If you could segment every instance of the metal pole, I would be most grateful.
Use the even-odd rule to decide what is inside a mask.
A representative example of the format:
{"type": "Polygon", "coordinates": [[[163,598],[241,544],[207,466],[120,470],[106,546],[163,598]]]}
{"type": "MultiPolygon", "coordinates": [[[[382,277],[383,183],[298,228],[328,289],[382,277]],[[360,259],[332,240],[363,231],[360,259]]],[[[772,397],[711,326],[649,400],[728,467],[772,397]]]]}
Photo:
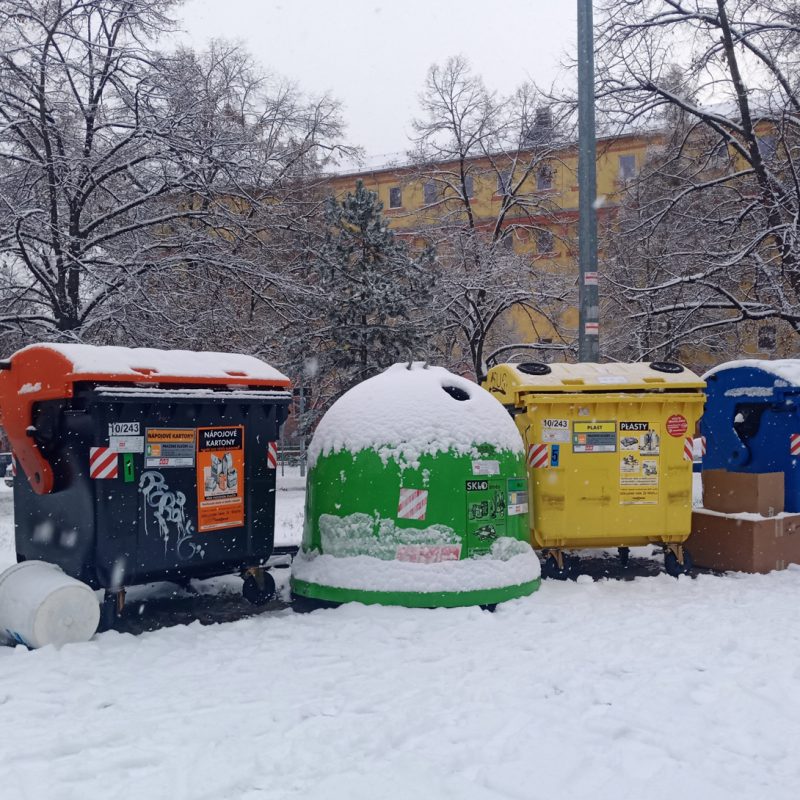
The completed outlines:
{"type": "Polygon", "coordinates": [[[594,103],[594,50],[592,8],[592,0],[578,0],[578,100],[579,122],[579,156],[578,173],[579,195],[579,362],[599,362],[599,320],[597,258],[596,169],[596,149],[594,103]]]}

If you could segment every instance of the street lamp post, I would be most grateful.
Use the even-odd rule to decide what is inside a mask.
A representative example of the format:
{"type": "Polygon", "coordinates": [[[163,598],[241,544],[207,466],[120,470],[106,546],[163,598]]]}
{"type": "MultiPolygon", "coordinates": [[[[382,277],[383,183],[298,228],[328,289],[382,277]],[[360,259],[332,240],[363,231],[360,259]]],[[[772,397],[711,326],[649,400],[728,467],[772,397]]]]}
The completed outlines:
{"type": "Polygon", "coordinates": [[[594,99],[594,54],[592,0],[577,0],[578,9],[578,83],[579,151],[578,177],[579,191],[579,362],[599,362],[599,316],[597,254],[596,165],[596,149],[594,99]]]}

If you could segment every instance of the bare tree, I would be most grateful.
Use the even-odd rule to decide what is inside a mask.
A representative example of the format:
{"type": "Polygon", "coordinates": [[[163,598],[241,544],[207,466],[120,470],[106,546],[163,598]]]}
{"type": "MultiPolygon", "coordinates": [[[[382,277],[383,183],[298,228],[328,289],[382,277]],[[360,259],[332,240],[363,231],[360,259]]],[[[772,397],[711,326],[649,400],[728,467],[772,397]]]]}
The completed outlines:
{"type": "Polygon", "coordinates": [[[216,43],[206,55],[185,50],[168,56],[153,49],[159,34],[170,29],[173,0],[7,0],[0,7],[0,257],[1,329],[7,337],[113,338],[119,331],[143,341],[171,330],[177,339],[191,337],[193,303],[188,303],[202,275],[206,310],[221,283],[225,294],[237,280],[251,296],[268,299],[269,278],[265,242],[277,245],[298,215],[312,213],[314,203],[296,203],[310,175],[331,152],[340,129],[336,104],[329,100],[308,101],[293,86],[267,81],[239,49],[216,43]]]}
{"type": "Polygon", "coordinates": [[[597,42],[597,103],[606,121],[628,127],[661,129],[663,140],[625,196],[617,227],[608,239],[606,272],[629,330],[636,335],[626,346],[642,357],[672,352],[682,344],[724,349],[738,344],[733,331],[768,319],[796,334],[800,329],[800,268],[797,230],[800,194],[797,166],[800,107],[796,47],[800,30],[796,3],[789,0],[606,0],[601,9],[597,42]]]}
{"type": "Polygon", "coordinates": [[[441,270],[439,286],[445,331],[458,332],[461,347],[445,339],[446,352],[469,354],[470,368],[479,379],[485,374],[485,350],[492,344],[507,344],[516,337],[508,318],[511,310],[558,325],[559,315],[552,308],[553,297],[566,298],[574,278],[536,270],[537,253],[513,254],[515,240],[553,242],[553,227],[560,213],[554,178],[560,166],[558,154],[565,141],[566,123],[559,106],[551,105],[532,85],[524,85],[507,98],[490,91],[460,55],[430,68],[420,100],[423,115],[413,123],[416,133],[411,157],[415,167],[411,179],[423,185],[424,208],[415,214],[419,232],[436,248],[441,270]],[[487,216],[487,204],[475,202],[481,188],[483,196],[494,194],[497,201],[487,216]]]}
{"type": "MultiPolygon", "coordinates": [[[[510,312],[525,320],[533,331],[545,325],[548,333],[559,326],[559,316],[568,303],[572,290],[572,282],[555,273],[533,268],[530,257],[510,251],[502,241],[495,243],[473,231],[464,231],[440,242],[440,249],[437,253],[437,274],[433,307],[435,311],[429,327],[439,331],[440,348],[450,366],[461,372],[470,372],[481,382],[493,360],[526,349],[530,343],[520,343],[510,312]]],[[[566,342],[533,345],[550,356],[569,347],[566,342]]]]}

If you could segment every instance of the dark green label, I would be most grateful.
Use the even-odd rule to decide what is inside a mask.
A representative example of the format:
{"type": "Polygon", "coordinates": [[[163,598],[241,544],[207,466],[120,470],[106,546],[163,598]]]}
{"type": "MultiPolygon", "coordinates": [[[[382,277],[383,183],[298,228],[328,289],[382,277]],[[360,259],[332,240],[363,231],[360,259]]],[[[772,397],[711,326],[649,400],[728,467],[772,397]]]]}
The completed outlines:
{"type": "Polygon", "coordinates": [[[133,453],[123,453],[123,481],[126,483],[130,483],[134,482],[135,478],[134,466],[133,453]]]}
{"type": "Polygon", "coordinates": [[[504,484],[507,482],[501,478],[496,478],[467,481],[467,512],[468,550],[472,552],[487,552],[497,538],[505,535],[507,514],[507,497],[504,484]]]}

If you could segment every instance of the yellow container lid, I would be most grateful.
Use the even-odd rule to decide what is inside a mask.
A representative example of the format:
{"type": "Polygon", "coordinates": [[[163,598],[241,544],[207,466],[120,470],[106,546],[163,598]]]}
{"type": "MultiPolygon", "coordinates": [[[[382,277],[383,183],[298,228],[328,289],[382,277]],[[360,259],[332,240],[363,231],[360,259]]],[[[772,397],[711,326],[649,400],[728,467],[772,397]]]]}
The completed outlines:
{"type": "Polygon", "coordinates": [[[651,392],[685,390],[700,392],[707,385],[699,376],[687,369],[671,362],[604,363],[562,363],[542,364],[538,362],[522,362],[515,364],[500,364],[489,370],[484,386],[503,404],[521,405],[523,394],[538,393],[629,392],[651,392]]]}

